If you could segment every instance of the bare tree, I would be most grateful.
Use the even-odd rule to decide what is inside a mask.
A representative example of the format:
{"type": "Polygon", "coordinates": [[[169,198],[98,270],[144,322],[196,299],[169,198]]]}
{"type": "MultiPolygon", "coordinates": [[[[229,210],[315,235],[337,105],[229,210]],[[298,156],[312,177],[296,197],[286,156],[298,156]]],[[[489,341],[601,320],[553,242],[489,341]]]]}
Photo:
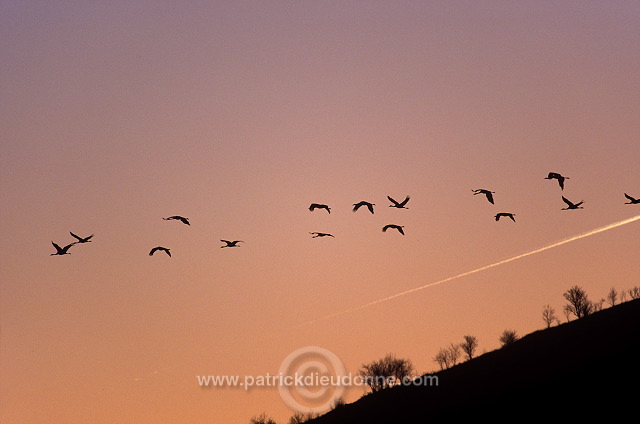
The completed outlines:
{"type": "Polygon", "coordinates": [[[559,321],[555,314],[555,309],[549,305],[545,305],[542,315],[543,320],[546,324],[549,329],[553,323],[554,322],[559,322],[559,321]]]}
{"type": "Polygon", "coordinates": [[[407,378],[409,378],[414,369],[410,360],[397,358],[392,354],[387,354],[384,358],[367,364],[363,364],[358,374],[363,377],[367,385],[371,388],[372,392],[376,392],[385,388],[390,387],[407,378]]]}
{"type": "Polygon", "coordinates": [[[578,318],[582,318],[591,314],[594,310],[594,304],[589,300],[585,290],[577,286],[573,286],[566,292],[563,295],[569,303],[565,306],[566,310],[574,315],[578,318]]]}
{"type": "Polygon", "coordinates": [[[469,335],[465,335],[464,340],[461,344],[460,347],[466,356],[468,360],[472,359],[478,346],[478,339],[474,336],[469,335]]]}
{"type": "Polygon", "coordinates": [[[301,412],[297,412],[291,417],[290,418],[288,424],[301,424],[305,422],[306,420],[306,415],[301,412]]]}
{"type": "Polygon", "coordinates": [[[441,370],[443,370],[449,368],[450,364],[449,363],[449,357],[447,349],[443,348],[441,348],[436,355],[435,354],[434,361],[439,365],[441,370]]]}
{"type": "Polygon", "coordinates": [[[628,290],[629,297],[634,300],[640,298],[640,287],[636,286],[628,290]]]}
{"type": "Polygon", "coordinates": [[[518,340],[518,336],[516,331],[514,330],[504,330],[500,337],[499,336],[499,340],[502,344],[502,347],[508,346],[518,340]]]}
{"type": "Polygon", "coordinates": [[[618,293],[616,289],[612,287],[609,292],[606,299],[610,306],[615,306],[618,300],[618,293]]]}
{"type": "Polygon", "coordinates": [[[262,413],[261,415],[252,417],[250,420],[250,424],[276,424],[275,420],[274,420],[266,415],[266,413],[262,413]]]}
{"type": "Polygon", "coordinates": [[[451,343],[448,349],[447,349],[451,366],[455,366],[457,364],[461,354],[461,349],[459,344],[451,343]]]}

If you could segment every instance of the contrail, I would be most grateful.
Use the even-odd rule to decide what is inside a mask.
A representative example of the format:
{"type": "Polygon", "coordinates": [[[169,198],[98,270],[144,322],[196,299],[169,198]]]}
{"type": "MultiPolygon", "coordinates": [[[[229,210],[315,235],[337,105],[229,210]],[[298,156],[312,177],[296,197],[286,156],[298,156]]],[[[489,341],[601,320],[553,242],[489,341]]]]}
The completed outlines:
{"type": "Polygon", "coordinates": [[[407,290],[387,297],[370,302],[366,304],[322,317],[300,324],[293,328],[297,328],[317,322],[356,311],[418,291],[454,280],[523,258],[532,255],[587,237],[640,220],[640,215],[613,223],[581,234],[564,239],[560,241],[529,252],[523,253],[513,257],[488,265],[447,278],[407,290]]]}

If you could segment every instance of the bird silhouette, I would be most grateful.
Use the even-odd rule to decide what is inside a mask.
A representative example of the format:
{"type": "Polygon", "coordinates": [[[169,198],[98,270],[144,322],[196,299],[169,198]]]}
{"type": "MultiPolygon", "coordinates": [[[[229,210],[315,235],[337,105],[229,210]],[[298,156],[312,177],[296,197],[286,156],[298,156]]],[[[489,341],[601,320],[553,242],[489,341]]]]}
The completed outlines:
{"type": "Polygon", "coordinates": [[[568,205],[566,208],[562,208],[562,210],[578,209],[582,209],[584,207],[580,206],[585,201],[581,201],[577,203],[573,203],[563,196],[562,195],[562,200],[568,205]]]}
{"type": "Polygon", "coordinates": [[[374,209],[373,207],[375,204],[369,202],[363,201],[360,202],[355,204],[354,205],[353,212],[356,212],[360,207],[365,206],[367,207],[371,214],[372,213],[373,214],[374,213],[374,209]]]}
{"type": "Polygon", "coordinates": [[[180,216],[169,216],[171,217],[163,218],[165,220],[178,220],[187,225],[190,225],[188,218],[187,218],[180,216]]]}
{"type": "Polygon", "coordinates": [[[405,235],[403,228],[404,226],[397,225],[393,224],[387,224],[389,225],[385,225],[382,229],[383,232],[385,232],[389,229],[396,229],[403,235],[405,235]]]}
{"type": "Polygon", "coordinates": [[[502,212],[495,215],[495,220],[498,221],[502,217],[508,217],[514,221],[515,222],[514,214],[512,213],[506,213],[502,212]]]}
{"type": "Polygon", "coordinates": [[[328,205],[322,204],[313,203],[309,206],[309,210],[312,211],[313,211],[316,209],[325,209],[329,214],[330,212],[330,208],[328,205]]]}
{"type": "Polygon", "coordinates": [[[171,256],[170,249],[164,247],[158,246],[159,247],[155,247],[149,252],[149,256],[151,256],[157,251],[164,251],[170,258],[171,256]]]}
{"type": "Polygon", "coordinates": [[[388,206],[391,207],[409,209],[405,207],[405,206],[410,199],[410,196],[407,195],[405,199],[401,202],[399,202],[388,196],[387,197],[392,203],[393,204],[388,206]]]}
{"type": "Polygon", "coordinates": [[[625,202],[625,204],[640,204],[640,198],[634,198],[630,196],[626,193],[625,192],[625,196],[629,201],[630,202],[625,202]]]}
{"type": "Polygon", "coordinates": [[[562,176],[561,174],[554,172],[549,172],[547,177],[544,178],[547,179],[557,179],[559,185],[562,190],[564,189],[564,183],[566,179],[569,179],[569,177],[562,176]]]}
{"type": "Polygon", "coordinates": [[[68,251],[70,247],[76,244],[78,242],[74,242],[67,245],[63,247],[60,247],[59,245],[52,241],[52,244],[56,250],[56,253],[52,253],[51,256],[57,255],[61,255],[70,254],[68,251]]]}
{"type": "Polygon", "coordinates": [[[474,195],[480,194],[484,194],[489,202],[493,204],[494,204],[493,192],[494,193],[496,193],[489,190],[483,189],[476,189],[471,191],[475,192],[474,193],[474,195]]]}
{"type": "Polygon", "coordinates": [[[232,247],[241,247],[237,245],[237,244],[244,241],[240,240],[236,240],[232,241],[226,240],[221,239],[220,241],[226,244],[224,246],[220,246],[221,248],[232,247]]]}
{"type": "Polygon", "coordinates": [[[312,233],[312,238],[325,237],[333,237],[335,238],[332,234],[319,232],[310,232],[311,235],[312,233]]]}
{"type": "Polygon", "coordinates": [[[95,235],[93,234],[89,235],[91,236],[84,237],[84,238],[77,235],[72,232],[70,232],[71,235],[78,240],[76,243],[84,243],[91,242],[91,240],[90,239],[95,235]]]}

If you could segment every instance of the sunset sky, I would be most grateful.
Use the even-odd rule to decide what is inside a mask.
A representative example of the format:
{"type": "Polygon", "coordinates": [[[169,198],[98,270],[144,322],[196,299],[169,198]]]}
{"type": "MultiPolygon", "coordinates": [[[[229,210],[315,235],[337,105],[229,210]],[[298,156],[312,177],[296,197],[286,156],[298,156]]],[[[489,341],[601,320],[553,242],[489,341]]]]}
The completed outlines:
{"type": "MultiPolygon", "coordinates": [[[[640,204],[628,206],[624,193],[640,198],[640,1],[173,1],[0,1],[1,260],[0,287],[0,421],[4,424],[165,424],[244,423],[263,412],[284,424],[293,413],[274,388],[200,388],[196,375],[274,375],[288,354],[309,345],[332,351],[350,372],[389,353],[411,360],[419,373],[438,370],[433,359],[439,349],[472,334],[479,339],[479,352],[497,349],[501,332],[512,328],[522,335],[543,328],[542,307],[551,304],[564,322],[562,293],[577,284],[595,301],[605,297],[612,286],[621,291],[639,285],[640,220],[474,274],[342,314],[359,306],[519,255],[640,214],[640,204]],[[92,237],[93,242],[71,246],[70,255],[54,256],[53,241],[63,246],[74,241],[69,232],[92,237]],[[545,177],[551,170],[568,176],[564,190],[545,177]],[[390,208],[387,195],[399,200],[411,195],[407,210],[390,208]],[[479,187],[495,191],[495,205],[470,191],[479,187]],[[563,210],[562,194],[572,201],[584,201],[584,209],[563,210]],[[351,208],[362,199],[375,203],[375,214],[351,208]],[[242,247],[222,249],[220,239],[243,240],[242,247]],[[405,234],[380,231],[385,224],[404,225],[405,234]],[[154,246],[170,247],[172,255],[147,255],[154,246]],[[312,202],[328,204],[332,212],[307,210],[312,202]],[[517,221],[493,219],[497,212],[513,212],[517,221]],[[161,219],[172,215],[189,217],[191,225],[161,219]],[[311,238],[312,231],[332,233],[335,237],[311,238]]],[[[348,403],[359,398],[363,391],[352,387],[345,396],[348,403]]]]}

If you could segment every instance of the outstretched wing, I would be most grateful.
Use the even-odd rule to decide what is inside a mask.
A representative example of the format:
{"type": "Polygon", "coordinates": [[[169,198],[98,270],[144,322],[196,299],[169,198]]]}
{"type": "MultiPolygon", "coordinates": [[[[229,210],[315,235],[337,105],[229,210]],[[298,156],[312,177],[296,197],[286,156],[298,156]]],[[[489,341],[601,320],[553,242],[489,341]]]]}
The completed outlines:
{"type": "Polygon", "coordinates": [[[488,201],[493,204],[494,204],[494,200],[493,195],[490,191],[486,191],[485,193],[488,201]]]}
{"type": "Polygon", "coordinates": [[[407,203],[410,199],[410,196],[406,196],[406,197],[402,203],[401,202],[399,206],[403,206],[407,204],[407,203]]]}
{"type": "Polygon", "coordinates": [[[574,204],[566,198],[563,196],[562,195],[562,200],[569,206],[574,206],[574,204]]]}

